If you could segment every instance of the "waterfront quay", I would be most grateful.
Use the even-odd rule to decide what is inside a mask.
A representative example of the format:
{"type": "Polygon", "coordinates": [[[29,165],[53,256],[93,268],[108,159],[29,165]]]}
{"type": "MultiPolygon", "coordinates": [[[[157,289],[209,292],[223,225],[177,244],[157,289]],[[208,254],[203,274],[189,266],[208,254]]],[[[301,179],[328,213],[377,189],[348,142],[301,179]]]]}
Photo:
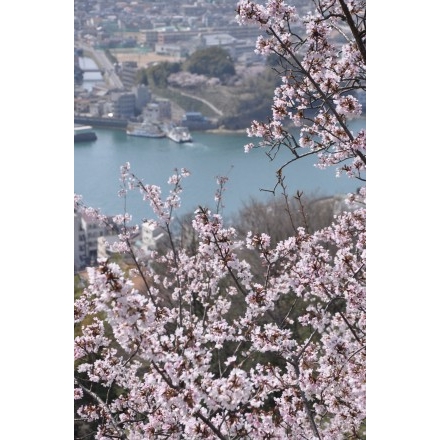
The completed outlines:
{"type": "Polygon", "coordinates": [[[118,129],[125,130],[128,124],[128,120],[126,119],[107,117],[98,117],[78,116],[74,116],[74,125],[89,125],[95,127],[107,128],[112,129],[118,129]]]}

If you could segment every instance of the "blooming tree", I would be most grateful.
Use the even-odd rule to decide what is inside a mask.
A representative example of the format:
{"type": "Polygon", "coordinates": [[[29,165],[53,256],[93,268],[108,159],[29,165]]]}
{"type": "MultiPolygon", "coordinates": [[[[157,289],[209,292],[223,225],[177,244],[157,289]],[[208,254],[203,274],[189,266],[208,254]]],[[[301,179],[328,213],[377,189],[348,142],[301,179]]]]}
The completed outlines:
{"type": "MultiPolygon", "coordinates": [[[[78,419],[90,424],[96,439],[365,439],[366,323],[366,230],[365,187],[346,197],[352,208],[336,216],[332,224],[315,232],[293,225],[291,236],[274,244],[268,234],[251,232],[241,239],[234,228],[225,226],[220,215],[200,206],[194,214],[191,226],[197,239],[196,251],[190,251],[172,230],[175,211],[179,206],[183,180],[189,172],[180,169],[168,180],[172,190],[164,197],[158,186],[143,183],[125,164],[121,169],[122,197],[129,190],[138,190],[157,216],[144,221],[166,233],[168,248],[144,258],[135,251],[132,239],[138,227],[131,227],[127,213],[112,219],[119,227],[119,240],[111,249],[134,257],[130,271],[109,260],[101,260],[96,267],[88,268],[88,284],[75,303],[75,323],[81,330],[75,341],[75,395],[78,419]],[[244,256],[248,250],[258,253],[259,260],[250,264],[244,256]]],[[[356,0],[314,0],[312,12],[303,12],[281,0],[268,0],[266,4],[242,0],[237,5],[237,22],[261,26],[262,34],[256,44],[257,53],[277,55],[281,85],[274,91],[273,112],[268,121],[252,123],[248,134],[262,140],[245,148],[264,147],[273,155],[281,148],[291,149],[293,161],[308,155],[316,155],[318,167],[335,167],[337,175],[365,182],[365,131],[350,132],[350,118],[361,116],[360,92],[365,91],[365,2],[356,0]]],[[[85,207],[77,195],[74,206],[105,221],[98,211],[85,207]]],[[[283,185],[282,167],[278,173],[278,182],[283,185]]],[[[221,203],[221,189],[215,197],[221,203]]],[[[224,190],[225,179],[218,181],[224,190]]]]}

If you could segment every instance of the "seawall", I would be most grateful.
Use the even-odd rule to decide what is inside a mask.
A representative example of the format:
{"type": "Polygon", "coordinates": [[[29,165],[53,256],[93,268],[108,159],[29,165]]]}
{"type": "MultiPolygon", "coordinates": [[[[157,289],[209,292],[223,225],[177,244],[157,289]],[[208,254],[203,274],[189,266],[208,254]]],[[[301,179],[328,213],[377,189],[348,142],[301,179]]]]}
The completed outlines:
{"type": "Polygon", "coordinates": [[[93,127],[99,127],[112,128],[124,130],[126,129],[128,124],[128,120],[124,119],[112,118],[89,117],[81,116],[82,117],[74,116],[74,124],[81,124],[90,125],[93,127]]]}

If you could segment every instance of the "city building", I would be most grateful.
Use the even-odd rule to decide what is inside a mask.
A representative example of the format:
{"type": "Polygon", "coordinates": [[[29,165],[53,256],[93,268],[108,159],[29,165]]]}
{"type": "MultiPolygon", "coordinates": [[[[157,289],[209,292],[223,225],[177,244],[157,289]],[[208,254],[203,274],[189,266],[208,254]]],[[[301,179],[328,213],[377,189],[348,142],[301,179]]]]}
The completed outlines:
{"type": "Polygon", "coordinates": [[[74,214],[74,271],[76,272],[84,269],[85,267],[93,265],[96,263],[98,256],[98,238],[104,236],[110,235],[113,227],[100,224],[96,219],[86,214],[75,211],[74,214]]]}
{"type": "Polygon", "coordinates": [[[136,97],[134,93],[114,92],[111,95],[111,100],[113,107],[112,112],[115,117],[122,118],[132,118],[135,114],[136,101],[136,97]]]}
{"type": "MultiPolygon", "coordinates": [[[[135,255],[139,261],[148,261],[151,251],[155,250],[157,242],[163,235],[163,233],[155,234],[155,230],[151,228],[148,224],[144,223],[141,225],[140,232],[131,241],[132,248],[135,255]]],[[[115,254],[111,249],[113,244],[117,243],[119,239],[117,235],[110,235],[106,236],[99,236],[97,239],[97,253],[98,259],[106,259],[115,254]]],[[[129,254],[121,255],[117,252],[118,257],[125,257],[127,263],[132,262],[132,255],[129,254]]]]}
{"type": "Polygon", "coordinates": [[[136,82],[136,76],[139,68],[137,62],[133,61],[126,61],[122,63],[122,64],[118,74],[125,88],[130,88],[134,86],[136,82]]]}
{"type": "Polygon", "coordinates": [[[188,112],[183,115],[180,123],[191,131],[204,130],[215,128],[217,124],[213,121],[209,119],[204,116],[199,112],[188,112]]]}
{"type": "Polygon", "coordinates": [[[145,107],[152,99],[152,95],[148,87],[143,84],[139,85],[132,88],[132,92],[134,93],[135,97],[135,108],[137,112],[141,113],[145,107]]]}

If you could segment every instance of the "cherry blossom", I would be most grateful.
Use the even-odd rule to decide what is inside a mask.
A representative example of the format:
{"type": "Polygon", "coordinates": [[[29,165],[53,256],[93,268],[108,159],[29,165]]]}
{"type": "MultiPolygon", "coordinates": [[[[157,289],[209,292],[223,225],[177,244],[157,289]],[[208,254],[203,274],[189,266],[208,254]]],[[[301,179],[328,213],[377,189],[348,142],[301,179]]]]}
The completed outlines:
{"type": "Polygon", "coordinates": [[[364,186],[366,166],[366,130],[352,131],[349,122],[364,111],[357,94],[365,89],[365,1],[353,0],[321,0],[311,3],[306,13],[282,0],[268,0],[265,4],[244,0],[237,3],[237,21],[242,25],[255,25],[263,31],[255,46],[259,53],[279,56],[281,85],[274,90],[272,117],[267,122],[254,121],[247,132],[262,141],[249,143],[244,150],[261,147],[276,153],[280,147],[289,149],[294,161],[313,154],[319,168],[334,167],[337,175],[360,180],[361,187],[356,194],[346,194],[347,209],[334,216],[333,223],[312,233],[306,227],[295,227],[291,236],[276,241],[268,234],[250,230],[243,238],[233,226],[225,224],[220,210],[227,177],[218,177],[219,189],[213,197],[217,205],[216,213],[201,205],[193,214],[190,227],[196,248],[187,245],[185,233],[178,237],[173,226],[184,193],[182,181],[190,174],[186,169],[175,170],[168,182],[169,192],[134,175],[128,163],[120,167],[121,197],[134,190],[153,208],[154,217],[144,222],[163,235],[165,246],[150,253],[147,262],[135,253],[134,243],[140,228],[131,226],[128,212],[109,220],[96,209],[85,206],[80,195],[75,195],[75,209],[113,227],[118,240],[112,247],[130,267],[105,258],[87,269],[87,285],[75,303],[75,323],[78,333],[74,340],[74,396],[77,417],[90,427],[90,434],[97,439],[310,439],[365,439],[366,406],[366,191],[364,186]]]}

